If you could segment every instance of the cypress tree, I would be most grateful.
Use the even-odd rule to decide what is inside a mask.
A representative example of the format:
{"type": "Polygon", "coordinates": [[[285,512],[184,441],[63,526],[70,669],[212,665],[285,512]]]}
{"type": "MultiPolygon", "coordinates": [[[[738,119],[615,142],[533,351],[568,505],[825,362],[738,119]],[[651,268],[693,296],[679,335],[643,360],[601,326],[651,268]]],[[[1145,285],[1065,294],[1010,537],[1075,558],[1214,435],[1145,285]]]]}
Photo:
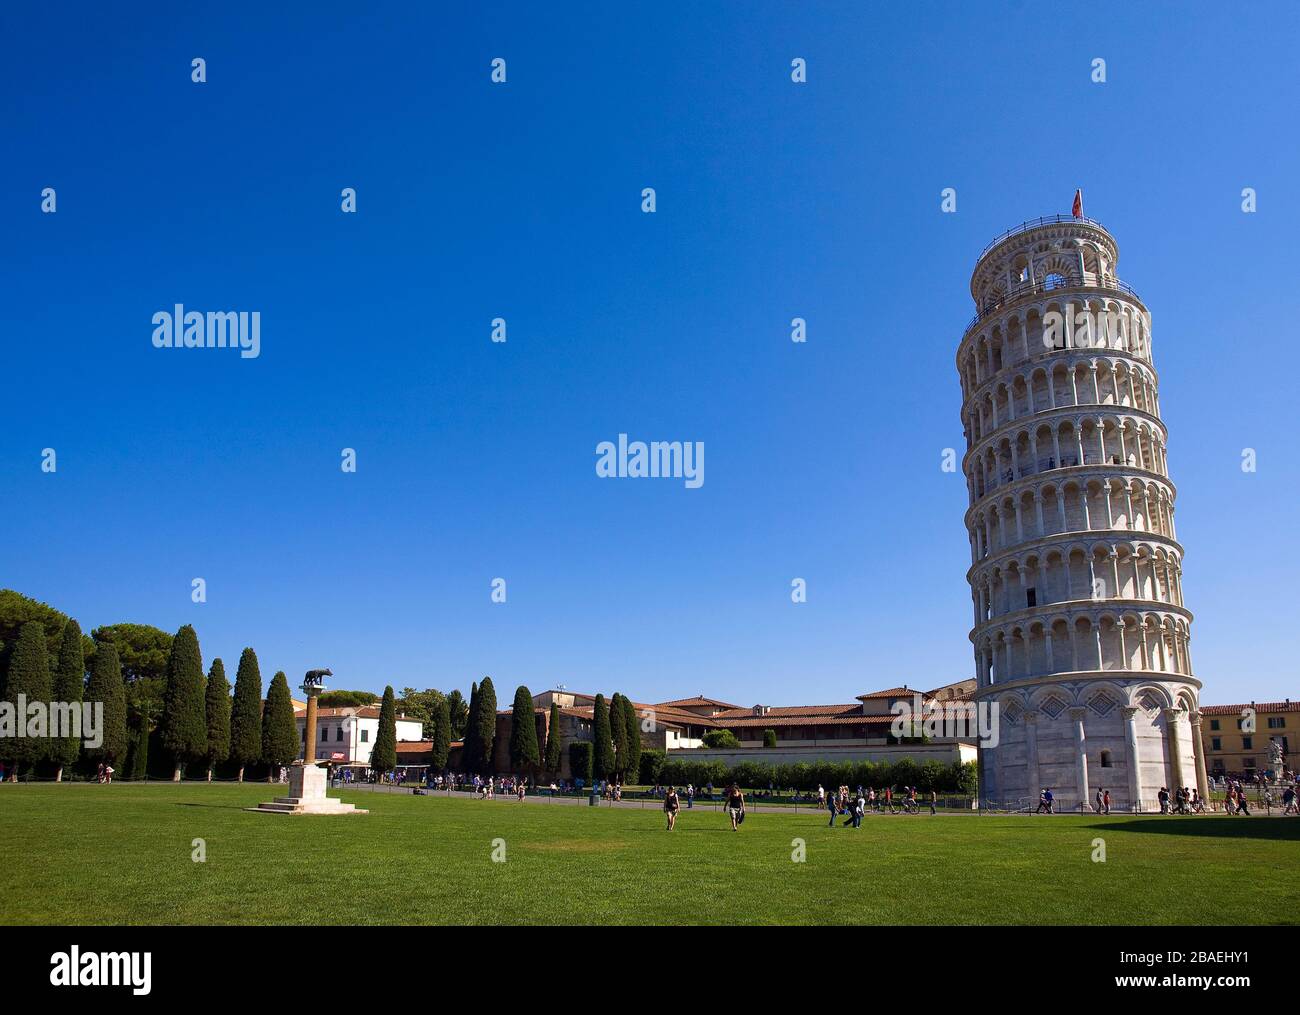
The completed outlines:
{"type": "Polygon", "coordinates": [[[478,729],[477,720],[478,696],[478,687],[477,683],[472,682],[463,740],[463,745],[461,759],[462,769],[467,774],[479,771],[479,758],[481,754],[477,740],[478,729]]]}
{"type": "Polygon", "coordinates": [[[540,754],[536,729],[535,709],[532,695],[526,686],[521,685],[517,688],[513,704],[509,750],[512,767],[519,773],[526,769],[533,773],[540,764],[540,754]]]}
{"type": "Polygon", "coordinates": [[[231,740],[231,709],[230,686],[224,671],[224,664],[220,658],[215,658],[210,669],[205,695],[205,707],[207,731],[207,780],[211,782],[214,765],[225,761],[230,754],[231,740]]]}
{"type": "Polygon", "coordinates": [[[457,689],[453,689],[446,696],[448,702],[451,725],[450,740],[461,740],[464,735],[469,713],[468,707],[462,693],[457,689]]]}
{"type": "Polygon", "coordinates": [[[614,773],[621,782],[627,769],[627,735],[626,724],[623,712],[623,695],[616,691],[611,697],[609,704],[610,720],[610,730],[614,748],[614,773]]]}
{"type": "Polygon", "coordinates": [[[202,757],[207,749],[207,729],[204,711],[204,678],[201,667],[201,656],[197,637],[192,625],[184,625],[174,637],[168,661],[166,691],[160,728],[162,744],[174,757],[173,781],[180,781],[184,762],[202,757]]]}
{"type": "Polygon", "coordinates": [[[370,760],[370,767],[381,774],[395,769],[397,763],[396,750],[396,714],[394,693],[392,686],[387,686],[382,699],[378,729],[370,760]]]}
{"type": "Polygon", "coordinates": [[[598,780],[608,778],[614,770],[614,751],[611,736],[609,709],[603,694],[597,693],[593,707],[593,745],[592,772],[593,778],[598,780]]]}
{"type": "Polygon", "coordinates": [[[147,718],[142,716],[135,734],[135,740],[131,759],[129,775],[130,779],[146,779],[148,772],[148,749],[150,737],[149,724],[147,718]]]}
{"type": "Polygon", "coordinates": [[[289,687],[284,672],[279,670],[273,677],[267,693],[266,708],[262,724],[263,739],[262,758],[269,765],[268,782],[273,781],[276,767],[289,764],[297,758],[301,747],[301,739],[298,733],[289,687]]]}
{"type": "Polygon", "coordinates": [[[495,764],[494,756],[496,733],[497,701],[493,684],[490,677],[485,676],[478,689],[478,697],[479,717],[477,725],[477,739],[481,753],[479,763],[479,770],[486,775],[490,775],[494,772],[495,764]]]}
{"type": "Polygon", "coordinates": [[[448,761],[451,738],[450,706],[445,696],[436,706],[433,717],[431,743],[431,770],[439,773],[445,770],[448,761]]]}
{"type": "Polygon", "coordinates": [[[115,646],[110,641],[97,644],[92,663],[90,679],[86,690],[85,701],[103,704],[102,741],[99,747],[88,749],[88,756],[109,765],[125,758],[128,740],[126,693],[118,654],[115,646]]]}
{"type": "MultiPolygon", "coordinates": [[[[19,694],[24,695],[26,702],[49,702],[51,686],[45,631],[39,621],[28,621],[21,626],[17,640],[9,660],[4,700],[13,704],[18,731],[27,734],[26,718],[17,708],[19,694]]],[[[39,737],[17,736],[0,738],[0,748],[8,765],[11,781],[16,781],[18,765],[24,763],[32,765],[47,758],[50,752],[46,731],[41,729],[39,737]]]]}
{"type": "Polygon", "coordinates": [[[548,723],[544,761],[544,768],[548,773],[555,774],[559,772],[562,764],[560,721],[560,715],[558,703],[552,700],[548,723]]]}
{"type": "Polygon", "coordinates": [[[634,782],[639,780],[642,746],[640,732],[640,726],[634,705],[627,697],[623,696],[623,710],[627,734],[626,745],[627,760],[625,772],[625,781],[634,782]]]}
{"type": "MultiPolygon", "coordinates": [[[[85,665],[82,632],[76,620],[69,619],[63,629],[56,667],[52,682],[52,697],[54,701],[71,705],[80,712],[83,699],[85,678],[85,665]]],[[[51,742],[51,758],[56,765],[55,782],[62,782],[64,767],[75,765],[79,757],[81,740],[76,737],[66,737],[51,742]]]]}
{"type": "Polygon", "coordinates": [[[230,724],[230,757],[238,766],[238,781],[243,782],[246,765],[258,762],[262,754],[262,685],[257,658],[253,648],[245,648],[241,655],[238,668],[230,724]]]}

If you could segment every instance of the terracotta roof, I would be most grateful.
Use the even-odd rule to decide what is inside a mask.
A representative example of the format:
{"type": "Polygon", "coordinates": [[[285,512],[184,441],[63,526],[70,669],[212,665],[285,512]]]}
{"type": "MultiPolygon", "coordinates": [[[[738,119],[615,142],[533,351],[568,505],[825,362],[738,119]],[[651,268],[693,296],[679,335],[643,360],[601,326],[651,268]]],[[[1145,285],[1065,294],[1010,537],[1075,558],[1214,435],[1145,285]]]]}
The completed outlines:
{"type": "Polygon", "coordinates": [[[862,700],[903,697],[909,697],[914,694],[918,694],[925,698],[926,694],[919,689],[910,688],[903,686],[869,693],[858,696],[858,700],[862,700]]]}
{"type": "MultiPolygon", "coordinates": [[[[647,705],[633,702],[633,707],[639,714],[646,709],[652,710],[657,722],[667,725],[679,726],[690,725],[715,726],[719,724],[713,718],[655,705],[647,705]]],[[[561,714],[589,720],[593,717],[594,708],[590,706],[573,706],[560,708],[561,714]]]]}
{"type": "Polygon", "coordinates": [[[889,726],[897,717],[893,715],[841,715],[779,716],[771,714],[764,716],[756,716],[726,720],[723,725],[727,728],[768,728],[802,726],[835,725],[872,725],[889,726]]]}
{"type": "Polygon", "coordinates": [[[410,754],[429,753],[432,748],[432,741],[402,741],[396,743],[396,753],[400,755],[403,754],[410,754]]]}
{"type": "Polygon", "coordinates": [[[658,708],[714,706],[723,709],[733,709],[741,707],[739,706],[699,695],[698,695],[693,697],[679,699],[657,703],[658,708]]]}
{"type": "Polygon", "coordinates": [[[721,713],[713,717],[722,724],[729,725],[735,720],[771,718],[824,716],[829,717],[845,715],[851,713],[862,716],[862,705],[858,702],[842,704],[791,706],[772,706],[764,716],[756,716],[752,708],[738,709],[721,713]]]}
{"type": "Polygon", "coordinates": [[[1200,706],[1200,713],[1214,715],[1240,715],[1244,709],[1253,709],[1257,712],[1295,712],[1300,711],[1300,701],[1286,701],[1282,702],[1262,703],[1254,702],[1249,704],[1200,706]]]}

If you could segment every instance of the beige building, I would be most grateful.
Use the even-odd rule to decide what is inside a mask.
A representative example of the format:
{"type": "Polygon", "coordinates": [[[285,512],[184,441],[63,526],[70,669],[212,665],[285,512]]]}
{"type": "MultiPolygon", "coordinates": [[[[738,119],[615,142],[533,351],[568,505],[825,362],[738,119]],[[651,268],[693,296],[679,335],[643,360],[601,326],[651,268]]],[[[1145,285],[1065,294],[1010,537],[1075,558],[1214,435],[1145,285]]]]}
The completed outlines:
{"type": "Polygon", "coordinates": [[[1149,313],[1135,291],[1117,277],[1118,244],[1108,231],[1092,219],[1057,216],[1025,223],[992,242],[979,257],[969,286],[976,308],[956,351],[967,449],[962,463],[970,500],[965,519],[971,548],[972,642],[978,686],[975,699],[999,707],[1000,745],[981,751],[981,794],[991,806],[1021,807],[1049,786],[1067,809],[1087,803],[1104,786],[1121,809],[1152,809],[1160,787],[1207,786],[1198,704],[1199,688],[1190,657],[1190,615],[1182,598],[1182,549],[1174,525],[1175,487],[1169,476],[1149,313]]]}
{"type": "MultiPolygon", "coordinates": [[[[1288,699],[1282,702],[1203,706],[1201,729],[1204,751],[1211,776],[1219,777],[1226,775],[1251,777],[1272,771],[1275,751],[1280,751],[1285,768],[1292,771],[1297,766],[1290,750],[1290,738],[1300,732],[1300,703],[1288,699]]],[[[1277,778],[1280,773],[1274,773],[1271,778],[1277,778]]]]}

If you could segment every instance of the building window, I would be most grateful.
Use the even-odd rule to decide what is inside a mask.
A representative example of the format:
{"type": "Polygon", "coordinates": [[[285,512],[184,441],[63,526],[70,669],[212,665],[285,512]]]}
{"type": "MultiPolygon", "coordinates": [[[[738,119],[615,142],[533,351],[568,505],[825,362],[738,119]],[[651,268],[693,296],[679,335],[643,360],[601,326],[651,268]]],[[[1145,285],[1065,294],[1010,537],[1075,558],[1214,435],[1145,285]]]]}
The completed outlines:
{"type": "Polygon", "coordinates": [[[1285,717],[1269,717],[1267,721],[1268,728],[1273,729],[1278,729],[1285,728],[1285,717]]]}
{"type": "Polygon", "coordinates": [[[1036,588],[1031,587],[1026,590],[1027,602],[1027,607],[1032,608],[1037,605],[1036,592],[1036,588]]]}
{"type": "Polygon", "coordinates": [[[1243,768],[1247,771],[1254,771],[1256,767],[1255,758],[1251,757],[1243,758],[1243,768]]]}
{"type": "Polygon", "coordinates": [[[344,738],[344,734],[343,727],[341,726],[337,728],[336,742],[342,742],[344,738]]]}
{"type": "Polygon", "coordinates": [[[1221,738],[1217,737],[1213,737],[1211,740],[1211,751],[1221,751],[1221,738]]]}
{"type": "Polygon", "coordinates": [[[328,727],[322,727],[321,732],[321,741],[328,742],[328,727]]]}
{"type": "Polygon", "coordinates": [[[1101,760],[1101,768],[1112,768],[1112,755],[1110,750],[1104,748],[1101,752],[1100,760],[1101,760]]]}
{"type": "Polygon", "coordinates": [[[361,730],[360,743],[369,743],[369,731],[370,730],[366,729],[361,730]]]}
{"type": "Polygon", "coordinates": [[[1253,738],[1249,736],[1242,736],[1242,750],[1249,750],[1253,749],[1253,738]]]}
{"type": "Polygon", "coordinates": [[[1220,731],[1220,721],[1217,719],[1212,719],[1210,725],[1211,731],[1220,731]]]}

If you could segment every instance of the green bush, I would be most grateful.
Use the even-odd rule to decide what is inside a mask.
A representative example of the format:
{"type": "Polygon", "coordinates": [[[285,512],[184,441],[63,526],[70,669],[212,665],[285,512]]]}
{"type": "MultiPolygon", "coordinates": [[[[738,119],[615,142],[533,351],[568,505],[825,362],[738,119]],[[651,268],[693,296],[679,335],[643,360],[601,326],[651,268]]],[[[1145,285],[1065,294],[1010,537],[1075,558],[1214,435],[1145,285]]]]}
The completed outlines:
{"type": "Polygon", "coordinates": [[[581,779],[588,785],[592,783],[593,754],[593,746],[590,742],[576,741],[570,744],[569,753],[572,778],[581,779]]]}
{"type": "Polygon", "coordinates": [[[777,739],[776,730],[768,729],[763,731],[763,744],[764,748],[775,748],[777,745],[777,739]]]}
{"type": "Polygon", "coordinates": [[[641,753],[639,768],[639,782],[643,785],[653,786],[661,782],[661,773],[666,761],[666,755],[664,751],[651,749],[646,749],[641,753]]]}
{"type": "Polygon", "coordinates": [[[727,749],[740,747],[740,742],[733,732],[726,729],[717,729],[706,732],[703,737],[704,747],[712,749],[727,749]]]}

